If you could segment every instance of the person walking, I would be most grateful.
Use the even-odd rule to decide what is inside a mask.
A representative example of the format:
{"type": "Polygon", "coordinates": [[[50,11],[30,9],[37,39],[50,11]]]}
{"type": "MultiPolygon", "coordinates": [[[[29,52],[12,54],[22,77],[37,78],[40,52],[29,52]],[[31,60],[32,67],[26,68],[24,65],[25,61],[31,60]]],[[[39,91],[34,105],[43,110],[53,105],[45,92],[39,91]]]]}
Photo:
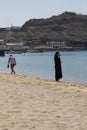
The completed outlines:
{"type": "Polygon", "coordinates": [[[11,71],[11,74],[15,74],[14,67],[16,65],[16,61],[14,57],[11,55],[10,56],[8,60],[8,66],[7,64],[8,69],[10,64],[11,71]]]}
{"type": "Polygon", "coordinates": [[[59,81],[59,78],[60,80],[63,76],[62,73],[61,62],[60,53],[58,52],[56,52],[54,56],[55,68],[55,80],[58,81],[59,81]]]}

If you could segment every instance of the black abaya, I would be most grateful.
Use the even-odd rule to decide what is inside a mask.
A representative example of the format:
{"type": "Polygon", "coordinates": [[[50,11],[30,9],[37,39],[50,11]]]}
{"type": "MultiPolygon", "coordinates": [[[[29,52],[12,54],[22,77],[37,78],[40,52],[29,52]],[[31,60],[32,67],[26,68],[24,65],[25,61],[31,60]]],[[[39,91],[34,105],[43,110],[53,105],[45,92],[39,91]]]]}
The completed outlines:
{"type": "Polygon", "coordinates": [[[62,74],[61,61],[59,54],[59,52],[56,52],[55,57],[54,55],[55,68],[55,80],[58,81],[61,77],[62,79],[62,74]]]}

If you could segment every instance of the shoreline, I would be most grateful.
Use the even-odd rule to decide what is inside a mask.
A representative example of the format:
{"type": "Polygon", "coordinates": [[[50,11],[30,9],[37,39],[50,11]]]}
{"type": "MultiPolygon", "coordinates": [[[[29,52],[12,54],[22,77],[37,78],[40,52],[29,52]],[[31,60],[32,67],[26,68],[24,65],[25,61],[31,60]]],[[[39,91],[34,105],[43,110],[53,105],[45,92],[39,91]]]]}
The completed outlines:
{"type": "MultiPolygon", "coordinates": [[[[37,80],[37,83],[39,81],[48,82],[52,82],[57,83],[63,85],[61,84],[65,84],[75,86],[82,86],[87,87],[87,85],[82,83],[83,84],[79,83],[76,83],[72,81],[70,82],[71,81],[67,82],[69,81],[63,81],[61,78],[60,81],[57,82],[57,81],[50,79],[42,78],[38,77],[35,77],[31,76],[33,77],[26,75],[21,74],[17,74],[13,75],[15,74],[11,74],[8,72],[9,73],[4,72],[0,72],[0,76],[2,77],[3,75],[4,78],[10,76],[8,79],[12,80],[11,79],[9,79],[13,77],[18,78],[17,81],[18,79],[23,78],[24,80],[24,77],[27,83],[27,80],[26,79],[33,80],[37,80]]],[[[22,80],[21,79],[21,81],[22,81],[22,80]]]]}
{"type": "Polygon", "coordinates": [[[51,130],[82,130],[82,129],[86,130],[87,128],[87,85],[75,84],[64,82],[58,82],[50,80],[46,80],[38,78],[34,78],[27,76],[17,75],[13,75],[5,73],[0,73],[0,130],[11,130],[9,129],[18,130],[31,130],[29,129],[36,130],[44,130],[42,129],[51,130]]]}
{"type": "MultiPolygon", "coordinates": [[[[19,74],[35,77],[39,77],[43,79],[46,79],[55,80],[54,61],[53,63],[53,60],[54,52],[52,53],[46,53],[40,54],[42,53],[34,54],[35,53],[31,54],[32,53],[20,54],[14,55],[17,61],[17,67],[16,65],[15,69],[17,73],[18,74],[19,74]],[[35,59],[37,58],[37,63],[34,63],[34,61],[32,59],[36,58],[35,59]],[[22,58],[24,59],[24,63],[19,59],[22,58]],[[26,58],[30,58],[30,60],[26,61],[26,58]],[[39,65],[41,65],[40,69],[39,66],[39,65]],[[19,65],[21,65],[22,63],[22,66],[19,65]],[[37,64],[37,68],[36,66],[37,64]]],[[[87,86],[87,82],[86,78],[87,74],[85,73],[86,69],[86,67],[82,68],[83,64],[84,66],[86,56],[86,52],[84,51],[77,53],[79,52],[74,52],[70,51],[72,52],[60,52],[61,54],[62,65],[63,77],[60,81],[68,82],[68,81],[73,83],[86,84],[87,86]],[[80,56],[81,54],[81,58],[82,62],[77,60],[75,60],[79,58],[79,54],[80,56]],[[72,60],[77,62],[73,62],[72,64],[72,60]],[[80,70],[82,71],[79,71],[80,70]]],[[[9,71],[11,70],[7,69],[6,65],[7,59],[9,55],[10,54],[6,54],[6,55],[3,59],[2,57],[0,58],[1,64],[0,68],[1,72],[9,73],[9,71]]]]}

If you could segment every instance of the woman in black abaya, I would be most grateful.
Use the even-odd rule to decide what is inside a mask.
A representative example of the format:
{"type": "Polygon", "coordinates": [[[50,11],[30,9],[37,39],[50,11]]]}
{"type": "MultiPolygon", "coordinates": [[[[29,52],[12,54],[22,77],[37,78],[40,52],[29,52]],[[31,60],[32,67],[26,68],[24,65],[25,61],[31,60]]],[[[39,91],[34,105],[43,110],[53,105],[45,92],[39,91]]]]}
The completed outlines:
{"type": "Polygon", "coordinates": [[[55,67],[55,80],[58,81],[60,81],[58,80],[62,78],[62,71],[61,64],[60,53],[58,52],[56,52],[54,57],[55,67]]]}

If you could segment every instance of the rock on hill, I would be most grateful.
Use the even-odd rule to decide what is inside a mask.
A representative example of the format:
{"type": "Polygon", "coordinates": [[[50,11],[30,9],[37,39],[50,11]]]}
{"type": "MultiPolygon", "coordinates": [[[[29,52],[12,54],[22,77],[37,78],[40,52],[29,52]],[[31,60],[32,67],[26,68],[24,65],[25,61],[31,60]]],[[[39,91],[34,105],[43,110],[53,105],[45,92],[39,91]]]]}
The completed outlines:
{"type": "Polygon", "coordinates": [[[28,21],[21,27],[21,31],[26,33],[26,40],[35,39],[39,39],[43,41],[63,41],[68,42],[72,41],[71,42],[75,41],[78,42],[78,41],[83,42],[87,42],[87,15],[83,15],[79,14],[79,15],[73,12],[64,12],[64,13],[57,16],[54,16],[50,18],[44,19],[32,19],[28,21]]]}

